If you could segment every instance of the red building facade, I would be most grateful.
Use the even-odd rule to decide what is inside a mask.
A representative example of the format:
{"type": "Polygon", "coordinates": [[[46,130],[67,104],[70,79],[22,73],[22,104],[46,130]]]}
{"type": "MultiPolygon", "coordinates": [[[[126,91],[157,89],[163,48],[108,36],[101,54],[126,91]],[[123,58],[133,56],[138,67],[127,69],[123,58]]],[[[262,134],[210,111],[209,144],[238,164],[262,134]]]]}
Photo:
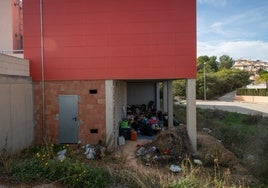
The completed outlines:
{"type": "Polygon", "coordinates": [[[106,107],[105,90],[105,80],[168,80],[184,78],[195,78],[196,74],[196,0],[185,1],[181,0],[84,0],[45,0],[41,1],[31,0],[23,0],[24,36],[24,57],[30,60],[30,67],[31,75],[34,81],[35,107],[36,141],[46,136],[57,142],[59,134],[59,128],[57,116],[59,109],[56,96],[74,94],[78,95],[84,103],[79,103],[79,115],[80,124],[78,131],[79,138],[86,142],[95,143],[100,140],[106,141],[105,134],[106,116],[104,112],[106,107]],[[97,133],[90,137],[87,131],[98,129],[97,133]],[[88,94],[89,90],[96,90],[97,94],[88,94]]]}

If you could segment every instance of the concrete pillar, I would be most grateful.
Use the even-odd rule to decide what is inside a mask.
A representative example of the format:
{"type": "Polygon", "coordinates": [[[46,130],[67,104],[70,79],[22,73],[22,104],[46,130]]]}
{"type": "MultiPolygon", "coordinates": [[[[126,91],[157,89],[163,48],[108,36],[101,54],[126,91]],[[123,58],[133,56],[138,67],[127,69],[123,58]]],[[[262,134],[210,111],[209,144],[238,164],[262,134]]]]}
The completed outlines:
{"type": "Polygon", "coordinates": [[[172,80],[168,80],[170,81],[167,81],[167,94],[168,98],[167,96],[168,102],[168,127],[171,128],[173,127],[173,89],[172,85],[173,81],[172,80]]]}
{"type": "Polygon", "coordinates": [[[197,140],[196,121],[196,79],[187,79],[186,89],[187,107],[186,105],[187,121],[187,129],[188,133],[194,152],[198,151],[197,150],[197,140]]]}
{"type": "Polygon", "coordinates": [[[156,107],[157,111],[160,111],[161,110],[160,103],[160,99],[161,101],[160,96],[160,84],[158,81],[156,84],[156,107]]]}
{"type": "Polygon", "coordinates": [[[105,81],[105,85],[106,115],[106,143],[109,149],[114,149],[116,148],[118,144],[119,130],[119,122],[120,122],[122,118],[126,117],[127,97],[127,83],[124,81],[107,80],[105,81]]]}
{"type": "Polygon", "coordinates": [[[113,147],[117,145],[117,140],[114,125],[114,87],[113,83],[114,84],[113,80],[106,80],[105,83],[105,100],[106,106],[105,104],[106,110],[106,143],[108,147],[109,148],[113,147]]]}
{"type": "Polygon", "coordinates": [[[167,93],[168,89],[168,86],[167,81],[163,81],[163,111],[166,112],[168,111],[168,105],[167,107],[168,103],[168,91],[167,93]]]}

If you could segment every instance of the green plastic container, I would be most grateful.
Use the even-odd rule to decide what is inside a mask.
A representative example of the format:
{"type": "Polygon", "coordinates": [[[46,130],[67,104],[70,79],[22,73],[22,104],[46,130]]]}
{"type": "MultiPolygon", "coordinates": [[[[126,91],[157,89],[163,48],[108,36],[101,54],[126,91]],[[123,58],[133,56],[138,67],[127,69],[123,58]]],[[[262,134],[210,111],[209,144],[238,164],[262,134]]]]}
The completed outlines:
{"type": "Polygon", "coordinates": [[[120,121],[120,127],[123,128],[129,128],[128,123],[128,121],[120,121]]]}

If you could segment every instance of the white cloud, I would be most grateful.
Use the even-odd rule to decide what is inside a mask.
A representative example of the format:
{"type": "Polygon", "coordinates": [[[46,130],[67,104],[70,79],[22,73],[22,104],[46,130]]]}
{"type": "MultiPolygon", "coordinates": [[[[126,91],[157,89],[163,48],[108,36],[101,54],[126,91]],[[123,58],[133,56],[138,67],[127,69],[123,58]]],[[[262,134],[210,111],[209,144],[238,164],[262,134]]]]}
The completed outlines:
{"type": "Polygon", "coordinates": [[[219,33],[220,34],[225,34],[224,29],[222,29],[222,26],[225,24],[221,22],[216,22],[214,23],[210,26],[212,31],[215,32],[219,33]]]}
{"type": "MultiPolygon", "coordinates": [[[[260,17],[252,11],[251,12],[247,12],[235,15],[230,16],[214,22],[207,26],[207,27],[203,32],[202,34],[209,34],[220,35],[221,37],[236,38],[246,38],[253,37],[257,34],[259,30],[256,28],[263,27],[265,28],[264,23],[260,17]]],[[[200,30],[204,28],[205,28],[205,26],[201,27],[199,24],[200,30]]]]}
{"type": "Polygon", "coordinates": [[[198,42],[197,47],[197,56],[206,55],[210,56],[214,55],[218,57],[225,54],[228,55],[234,59],[244,58],[245,59],[268,61],[268,42],[258,41],[232,41],[230,42],[218,42],[220,43],[212,42],[198,42]]]}

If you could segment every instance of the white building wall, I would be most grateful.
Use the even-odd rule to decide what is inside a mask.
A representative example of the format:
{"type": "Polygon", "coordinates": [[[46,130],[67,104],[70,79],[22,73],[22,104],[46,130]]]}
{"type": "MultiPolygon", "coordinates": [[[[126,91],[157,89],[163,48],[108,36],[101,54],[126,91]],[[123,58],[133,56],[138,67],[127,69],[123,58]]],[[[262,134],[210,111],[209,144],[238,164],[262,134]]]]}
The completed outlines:
{"type": "Polygon", "coordinates": [[[152,82],[146,81],[148,82],[128,82],[127,85],[127,102],[129,105],[144,104],[148,105],[149,102],[152,101],[156,102],[156,82],[152,82]]]}
{"type": "Polygon", "coordinates": [[[14,153],[18,151],[31,145],[34,137],[33,118],[33,101],[32,82],[29,77],[5,76],[0,76],[0,131],[0,150],[4,148],[8,150],[9,152],[14,153]]]}
{"type": "MultiPolygon", "coordinates": [[[[22,54],[22,35],[23,31],[22,20],[22,2],[19,0],[0,0],[0,52],[11,54],[18,53],[22,54]],[[17,51],[20,50],[20,52],[17,51]],[[15,51],[12,50],[17,50],[15,51]]],[[[21,54],[19,57],[23,57],[21,54]]]]}
{"type": "Polygon", "coordinates": [[[0,0],[0,51],[5,50],[13,50],[13,31],[12,9],[12,1],[10,0],[0,0]]]}
{"type": "Polygon", "coordinates": [[[0,74],[7,75],[27,76],[30,76],[29,67],[29,60],[24,59],[7,55],[3,54],[0,54],[0,74]]]}

